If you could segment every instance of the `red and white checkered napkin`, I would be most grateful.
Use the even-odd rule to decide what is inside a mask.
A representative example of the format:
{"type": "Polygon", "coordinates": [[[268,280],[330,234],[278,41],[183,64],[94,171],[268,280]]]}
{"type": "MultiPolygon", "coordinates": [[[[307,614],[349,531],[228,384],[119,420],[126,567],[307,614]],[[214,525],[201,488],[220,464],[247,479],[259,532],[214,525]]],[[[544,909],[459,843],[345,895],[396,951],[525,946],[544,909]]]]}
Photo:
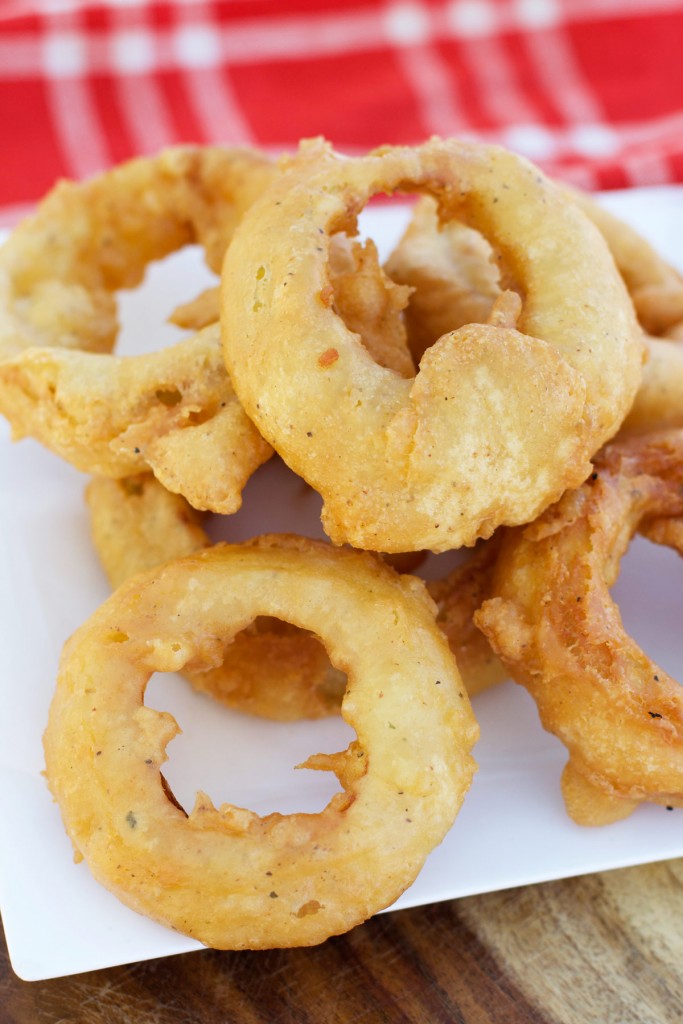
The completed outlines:
{"type": "Polygon", "coordinates": [[[683,181],[683,0],[252,0],[0,0],[0,216],[7,222],[46,191],[58,176],[83,177],[136,153],[147,153],[177,142],[258,144],[272,150],[291,148],[300,137],[325,133],[339,149],[355,151],[384,143],[414,143],[433,133],[495,140],[529,156],[553,174],[583,186],[606,188],[683,181]]]}

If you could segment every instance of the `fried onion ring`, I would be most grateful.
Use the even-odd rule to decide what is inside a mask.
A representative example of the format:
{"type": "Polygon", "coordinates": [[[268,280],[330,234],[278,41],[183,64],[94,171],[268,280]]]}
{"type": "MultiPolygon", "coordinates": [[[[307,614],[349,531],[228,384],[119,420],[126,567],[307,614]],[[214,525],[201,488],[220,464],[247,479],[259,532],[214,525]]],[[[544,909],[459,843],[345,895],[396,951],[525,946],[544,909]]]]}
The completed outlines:
{"type": "Polygon", "coordinates": [[[619,432],[619,437],[642,435],[661,430],[683,427],[683,340],[672,340],[645,335],[646,353],[642,381],[632,407],[619,432]]]}
{"type": "Polygon", "coordinates": [[[622,436],[639,434],[671,428],[683,427],[683,342],[680,336],[683,325],[683,276],[659,255],[647,241],[628,225],[582,193],[571,193],[578,203],[603,234],[631,296],[641,325],[646,333],[646,359],[641,383],[632,407],[620,430],[622,436]]]}
{"type": "Polygon", "coordinates": [[[83,183],[61,181],[40,204],[36,212],[17,227],[0,251],[0,357],[4,360],[27,348],[48,346],[106,352],[114,345],[118,329],[115,291],[139,285],[148,264],[192,243],[202,244],[208,265],[219,273],[226,247],[243,212],[261,192],[274,173],[273,165],[262,155],[252,150],[179,147],[154,156],[133,159],[83,183]]]}
{"type": "Polygon", "coordinates": [[[570,755],[561,783],[569,815],[581,825],[599,825],[626,817],[642,801],[683,807],[683,695],[680,684],[654,663],[625,632],[617,607],[608,592],[618,575],[620,561],[636,529],[674,547],[683,555],[683,536],[678,519],[683,515],[683,432],[675,431],[612,443],[597,457],[593,476],[579,489],[568,493],[533,524],[506,532],[490,588],[491,595],[474,618],[515,680],[525,686],[537,704],[543,726],[564,742],[570,755]]]}
{"type": "Polygon", "coordinates": [[[245,410],[287,463],[324,496],[323,525],[332,541],[380,551],[447,550],[490,536],[498,524],[526,522],[590,472],[590,456],[617,430],[634,397],[640,374],[642,342],[628,297],[603,240],[588,219],[530,164],[500,149],[459,142],[433,140],[418,148],[387,148],[359,159],[340,158],[322,141],[310,141],[245,216],[226,255],[223,278],[224,349],[229,372],[245,410]],[[441,220],[462,219],[488,237],[524,299],[519,329],[491,324],[464,327],[439,339],[424,355],[416,379],[407,382],[375,363],[330,304],[329,238],[338,231],[354,232],[358,211],[377,191],[427,192],[437,199],[441,220]]]}
{"type": "Polygon", "coordinates": [[[139,284],[148,263],[190,243],[202,244],[209,267],[219,271],[223,253],[241,216],[274,174],[273,165],[258,153],[241,150],[179,148],[152,158],[138,158],[82,184],[62,183],[51,192],[34,215],[17,228],[0,253],[0,410],[11,422],[14,438],[31,435],[85,472],[121,477],[150,468],[166,487],[184,494],[195,506],[229,513],[239,508],[244,481],[271,453],[241,409],[224,368],[218,329],[215,325],[169,349],[148,355],[121,359],[108,355],[118,332],[115,291],[139,284]]]}
{"type": "Polygon", "coordinates": [[[49,348],[31,349],[0,365],[0,408],[11,421],[15,439],[28,433],[83,471],[121,478],[148,467],[168,490],[183,494],[194,507],[226,513],[235,512],[241,505],[243,487],[255,469],[273,454],[244,412],[234,392],[223,364],[219,324],[213,324],[187,340],[155,353],[134,357],[122,357],[49,348]]]}
{"type": "Polygon", "coordinates": [[[48,781],[76,850],[85,858],[93,875],[129,906],[212,947],[233,949],[312,945],[352,927],[393,902],[416,877],[429,851],[443,839],[458,811],[475,769],[470,751],[478,732],[452,656],[433,619],[433,605],[418,580],[399,576],[373,556],[300,539],[268,538],[244,546],[219,546],[135,577],[119,589],[66,644],[44,741],[48,781]],[[333,661],[350,677],[341,712],[358,737],[343,753],[313,755],[304,766],[334,772],[343,788],[320,813],[271,814],[265,817],[227,803],[217,810],[201,792],[189,816],[174,802],[160,773],[167,744],[179,729],[172,716],[142,705],[145,686],[152,673],[218,664],[226,641],[258,615],[283,617],[322,636],[333,661]]]}
{"type": "MultiPolygon", "coordinates": [[[[195,688],[240,711],[282,721],[338,715],[347,677],[332,665],[322,644],[310,633],[277,619],[258,617],[226,646],[220,666],[201,671],[186,669],[182,673],[195,688]]],[[[113,589],[135,574],[208,547],[211,542],[202,525],[204,518],[181,497],[166,491],[150,473],[121,480],[93,478],[86,491],[94,547],[113,589]]],[[[485,598],[497,546],[493,540],[483,545],[443,580],[428,581],[427,588],[437,606],[437,622],[447,638],[470,696],[506,678],[506,673],[480,631],[473,624],[473,614],[485,598]]]]}
{"type": "Polygon", "coordinates": [[[570,194],[600,230],[607,242],[633,301],[640,324],[647,333],[656,336],[664,335],[672,326],[683,322],[683,278],[679,272],[665,261],[646,239],[631,227],[584,193],[574,190],[570,194]]]}

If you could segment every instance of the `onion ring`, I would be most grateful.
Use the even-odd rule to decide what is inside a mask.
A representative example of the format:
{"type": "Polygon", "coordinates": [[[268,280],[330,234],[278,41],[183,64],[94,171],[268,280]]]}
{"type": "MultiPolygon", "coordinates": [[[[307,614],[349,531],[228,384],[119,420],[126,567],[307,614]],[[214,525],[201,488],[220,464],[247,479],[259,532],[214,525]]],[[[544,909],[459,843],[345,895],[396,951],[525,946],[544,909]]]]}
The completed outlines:
{"type": "Polygon", "coordinates": [[[195,241],[203,246],[209,267],[217,271],[238,219],[274,174],[274,166],[254,151],[182,148],[164,152],[156,158],[138,158],[82,184],[62,183],[43,201],[35,215],[20,225],[0,252],[0,410],[12,424],[14,438],[31,435],[83,471],[121,477],[150,468],[167,488],[183,493],[195,506],[229,513],[240,507],[242,486],[251,474],[271,453],[241,409],[224,368],[219,333],[215,325],[167,350],[124,360],[107,354],[117,335],[115,291],[138,284],[148,263],[195,241]]]}
{"type": "Polygon", "coordinates": [[[83,471],[121,478],[148,467],[167,489],[183,494],[194,507],[232,514],[241,506],[243,486],[255,470],[273,454],[243,411],[223,365],[219,324],[213,324],[187,340],[155,353],[132,358],[51,348],[29,349],[17,357],[0,364],[0,409],[12,423],[14,439],[28,433],[83,471]]]}
{"type": "Polygon", "coordinates": [[[418,580],[399,576],[372,556],[300,539],[265,538],[251,545],[216,547],[138,576],[123,585],[67,643],[44,740],[48,781],[76,850],[84,856],[94,876],[132,908],[218,949],[313,945],[350,928],[392,903],[415,878],[427,854],[449,830],[471,781],[474,765],[470,752],[478,731],[451,652],[434,622],[432,604],[418,580]],[[312,755],[305,766],[335,772],[343,788],[319,814],[259,815],[227,804],[217,810],[201,792],[189,816],[167,794],[160,771],[167,743],[179,729],[171,715],[143,706],[144,689],[152,672],[177,671],[189,662],[209,666],[219,661],[225,641],[259,614],[283,617],[322,636],[334,662],[346,669],[350,678],[341,713],[359,737],[343,753],[312,755]]]}
{"type": "Polygon", "coordinates": [[[683,531],[670,528],[683,516],[683,433],[676,431],[612,443],[596,458],[594,474],[580,489],[568,493],[533,524],[509,531],[504,539],[490,589],[491,595],[474,618],[515,680],[527,688],[537,704],[542,724],[564,742],[570,755],[561,783],[569,815],[581,825],[599,825],[627,816],[643,800],[671,806],[683,806],[683,695],[680,685],[650,659],[626,633],[609,589],[618,575],[620,561],[636,529],[672,545],[683,554],[683,531]]]}
{"type": "Polygon", "coordinates": [[[223,277],[224,350],[229,372],[246,412],[287,463],[324,497],[323,526],[333,542],[391,552],[420,549],[445,550],[488,537],[499,524],[526,522],[590,472],[590,456],[617,430],[634,397],[640,374],[642,343],[630,302],[603,240],[588,219],[530,164],[502,150],[459,142],[433,140],[418,148],[387,148],[356,160],[339,157],[322,141],[310,141],[245,216],[226,255],[223,277]],[[375,364],[329,303],[329,236],[341,230],[354,231],[356,214],[376,191],[426,191],[438,200],[442,220],[464,219],[489,237],[525,297],[519,330],[491,325],[467,326],[442,338],[424,354],[417,378],[408,382],[375,364]]]}
{"type": "Polygon", "coordinates": [[[642,380],[632,407],[620,430],[620,436],[634,435],[671,428],[683,427],[683,343],[680,338],[683,321],[683,279],[678,271],[667,263],[636,231],[582,193],[572,192],[574,198],[603,234],[632,298],[640,324],[646,333],[646,356],[642,380]]]}
{"type": "Polygon", "coordinates": [[[202,245],[209,267],[219,273],[226,246],[243,212],[261,192],[274,173],[273,165],[262,155],[252,150],[179,147],[154,156],[133,159],[83,183],[61,182],[44,198],[36,212],[17,227],[0,251],[0,358],[6,359],[29,347],[55,347],[110,352],[118,332],[115,291],[139,285],[148,263],[195,242],[202,245]]]}
{"type": "MultiPolygon", "coordinates": [[[[322,644],[310,633],[274,618],[260,617],[240,632],[224,650],[221,665],[200,672],[185,668],[183,674],[195,688],[240,711],[282,721],[338,715],[347,677],[332,665],[322,644]]],[[[211,542],[202,525],[204,518],[181,497],[166,491],[150,473],[121,480],[93,478],[86,491],[94,547],[113,589],[133,575],[208,547],[211,542]]],[[[496,541],[485,543],[443,580],[428,581],[427,588],[437,607],[437,621],[455,656],[462,679],[470,696],[502,680],[507,674],[471,618],[484,599],[495,556],[496,541]]]]}
{"type": "Polygon", "coordinates": [[[583,192],[572,190],[570,194],[601,232],[606,240],[633,301],[640,324],[647,333],[656,336],[664,335],[672,326],[683,322],[683,278],[679,272],[665,261],[653,247],[636,231],[583,192]]]}
{"type": "Polygon", "coordinates": [[[619,432],[619,437],[642,435],[661,430],[683,427],[683,340],[671,340],[645,335],[646,353],[642,381],[632,407],[619,432]]]}

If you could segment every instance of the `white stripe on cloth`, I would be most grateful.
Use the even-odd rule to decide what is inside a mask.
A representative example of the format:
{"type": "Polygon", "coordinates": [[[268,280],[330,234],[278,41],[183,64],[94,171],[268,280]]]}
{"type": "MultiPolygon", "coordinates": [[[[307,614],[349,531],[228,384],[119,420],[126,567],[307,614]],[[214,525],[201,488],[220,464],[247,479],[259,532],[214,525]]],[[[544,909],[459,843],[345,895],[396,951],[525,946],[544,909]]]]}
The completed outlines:
{"type": "Polygon", "coordinates": [[[107,141],[98,116],[87,74],[89,62],[87,35],[81,31],[77,15],[72,14],[65,27],[65,18],[59,17],[59,31],[53,30],[51,17],[46,15],[42,52],[41,72],[45,80],[47,97],[58,140],[69,175],[76,178],[89,176],[109,166],[111,162],[107,141]]]}
{"type": "Polygon", "coordinates": [[[465,109],[458,100],[457,85],[451,70],[430,45],[422,45],[397,50],[396,56],[404,76],[418,105],[421,120],[426,134],[434,134],[445,136],[461,134],[468,130],[469,124],[465,109]]]}
{"type": "MultiPolygon", "coordinates": [[[[275,18],[261,21],[245,20],[226,25],[211,22],[206,16],[197,18],[198,4],[188,8],[179,4],[175,10],[186,26],[179,36],[177,29],[155,29],[157,44],[153,71],[176,70],[179,62],[196,63],[195,53],[200,47],[209,48],[216,63],[251,64],[277,59],[291,60],[367,51],[380,48],[387,41],[380,12],[371,11],[334,16],[316,15],[310,18],[275,18]],[[209,34],[213,41],[207,44],[209,34]]],[[[28,33],[0,40],[0,79],[34,78],[43,71],[43,44],[40,35],[28,33]]],[[[88,68],[89,73],[111,74],[126,73],[125,67],[119,69],[111,58],[118,48],[110,37],[113,31],[87,30],[90,58],[88,68]]],[[[58,54],[55,60],[68,61],[74,45],[69,32],[56,27],[54,33],[57,38],[55,48],[64,48],[64,57],[58,54]]],[[[63,16],[58,19],[57,26],[63,26],[63,16]]]]}
{"type": "Polygon", "coordinates": [[[510,60],[500,37],[479,37],[475,45],[463,48],[463,58],[478,88],[479,100],[491,119],[504,126],[516,123],[532,123],[538,119],[539,112],[532,100],[519,85],[514,61],[510,60]]]}
{"type": "Polygon", "coordinates": [[[203,141],[207,143],[248,144],[253,142],[253,134],[248,121],[243,113],[230,81],[229,69],[222,66],[226,55],[222,52],[220,27],[211,20],[210,4],[198,3],[186,11],[179,7],[177,11],[177,24],[173,38],[176,61],[183,74],[183,84],[203,134],[203,141]]]}
{"type": "Polygon", "coordinates": [[[657,119],[629,123],[619,126],[619,134],[624,144],[629,145],[638,145],[646,143],[656,144],[660,141],[669,140],[680,148],[683,144],[683,111],[676,112],[657,119]]]}
{"type": "Polygon", "coordinates": [[[567,134],[567,146],[578,154],[586,158],[597,158],[604,159],[615,155],[619,151],[620,142],[619,133],[606,123],[583,123],[569,127],[567,134]]]}
{"type": "MultiPolygon", "coordinates": [[[[176,139],[173,122],[161,87],[152,73],[156,60],[156,42],[154,34],[144,23],[134,29],[126,29],[126,13],[118,9],[112,12],[112,23],[115,29],[120,25],[120,30],[114,32],[111,37],[113,62],[120,72],[115,79],[115,87],[123,118],[136,151],[141,154],[151,154],[171,145],[176,139]]],[[[144,8],[138,10],[138,21],[144,8]]]]}
{"type": "Polygon", "coordinates": [[[588,22],[602,20],[606,18],[615,17],[620,19],[625,17],[654,16],[681,8],[681,0],[565,0],[564,21],[568,23],[582,21],[588,22]]]}
{"type": "Polygon", "coordinates": [[[493,137],[509,148],[533,161],[538,162],[559,158],[564,142],[562,134],[540,124],[520,124],[508,126],[499,133],[495,133],[493,137]]]}
{"type": "Polygon", "coordinates": [[[531,57],[545,94],[568,123],[584,122],[598,123],[603,120],[603,113],[596,98],[576,61],[566,33],[559,29],[547,29],[525,35],[524,44],[531,57]]]}
{"type": "Polygon", "coordinates": [[[386,43],[386,35],[384,11],[370,8],[356,9],[345,13],[318,13],[307,16],[276,16],[272,19],[254,20],[245,19],[224,25],[222,37],[224,54],[231,62],[250,63],[275,59],[296,59],[366,51],[379,48],[386,43]]]}
{"type": "Polygon", "coordinates": [[[594,171],[588,166],[581,164],[576,164],[561,168],[561,179],[571,184],[588,192],[595,191],[598,187],[598,179],[594,171]]]}
{"type": "MultiPolygon", "coordinates": [[[[238,64],[315,57],[376,49],[387,43],[387,10],[358,7],[342,13],[321,11],[311,15],[277,15],[270,18],[248,18],[220,23],[213,13],[211,3],[198,3],[193,0],[173,0],[168,7],[188,26],[192,26],[197,39],[216,33],[215,60],[238,64]]],[[[621,17],[653,16],[659,13],[683,8],[682,0],[552,0],[522,0],[502,6],[491,0],[455,0],[441,8],[429,8],[416,2],[391,5],[395,7],[417,8],[430,13],[432,39],[458,39],[495,37],[511,29],[523,30],[532,39],[538,31],[545,39],[552,27],[596,20],[613,15],[621,17]]],[[[0,40],[0,79],[39,75],[43,67],[41,39],[30,33],[0,40]]],[[[102,39],[103,32],[88,31],[91,54],[90,72],[118,73],[111,54],[117,52],[117,43],[102,39]]],[[[156,29],[157,43],[155,65],[149,70],[164,70],[173,66],[177,48],[167,29],[156,29]]],[[[140,0],[133,3],[99,0],[99,6],[118,9],[122,20],[139,21],[140,0]]],[[[76,0],[70,13],[53,3],[55,30],[66,25],[82,5],[76,0]]],[[[25,5],[25,11],[38,10],[39,4],[34,0],[25,5]]],[[[181,43],[181,54],[186,44],[191,52],[197,43],[181,43]]],[[[3,0],[0,27],[6,14],[3,0]]],[[[67,38],[62,41],[68,51],[67,38]]]]}
{"type": "Polygon", "coordinates": [[[619,18],[645,16],[650,17],[681,8],[681,0],[517,0],[503,4],[496,0],[453,0],[445,5],[453,34],[463,38],[472,38],[493,35],[511,31],[531,32],[579,22],[589,23],[614,17],[619,18]]]}
{"type": "Polygon", "coordinates": [[[384,26],[386,41],[392,48],[398,64],[418,106],[425,134],[451,135],[461,133],[468,128],[468,119],[458,94],[457,69],[451,69],[432,44],[434,33],[429,7],[413,0],[406,0],[388,5],[385,13],[384,26]]]}

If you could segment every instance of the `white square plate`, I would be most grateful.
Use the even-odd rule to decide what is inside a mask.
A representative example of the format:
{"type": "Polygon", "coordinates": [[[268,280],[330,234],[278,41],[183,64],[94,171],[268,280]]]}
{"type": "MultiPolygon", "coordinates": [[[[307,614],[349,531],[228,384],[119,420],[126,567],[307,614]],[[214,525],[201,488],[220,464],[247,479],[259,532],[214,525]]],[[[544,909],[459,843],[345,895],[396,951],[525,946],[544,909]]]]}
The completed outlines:
{"type": "MultiPolygon", "coordinates": [[[[30,440],[12,446],[5,423],[0,424],[0,821],[0,906],[14,970],[25,980],[45,979],[202,948],[195,942],[135,914],[92,880],[85,864],[76,865],[56,807],[43,780],[42,736],[63,641],[109,593],[91,545],[83,494],[86,478],[30,440]]],[[[565,815],[558,787],[564,759],[563,746],[540,728],[533,703],[522,689],[508,682],[474,699],[483,735],[475,751],[480,768],[461,815],[443,844],[433,852],[419,878],[394,906],[403,908],[460,896],[683,855],[683,812],[643,806],[628,820],[597,830],[578,828],[565,815]]],[[[218,803],[229,800],[259,811],[317,810],[332,793],[326,773],[293,770],[310,752],[341,749],[348,741],[348,728],[339,720],[283,725],[236,714],[191,691],[179,677],[153,678],[147,702],[173,712],[185,731],[171,744],[165,773],[182,804],[192,804],[194,789],[201,787],[218,803]]],[[[626,558],[616,592],[627,628],[671,672],[683,669],[683,649],[679,626],[683,563],[670,552],[637,540],[626,558]]],[[[319,500],[275,460],[251,479],[241,512],[210,528],[226,539],[239,540],[261,532],[291,530],[320,537],[319,500]]],[[[151,337],[156,348],[173,337],[172,329],[159,327],[163,315],[205,286],[206,274],[193,250],[152,269],[144,289],[122,299],[123,352],[141,351],[151,337]]],[[[607,195],[606,204],[649,236],[669,258],[683,266],[683,190],[668,187],[607,195]]],[[[402,207],[369,211],[364,225],[385,252],[398,235],[407,215],[402,207]]],[[[443,556],[426,567],[429,575],[446,572],[443,556]]]]}

